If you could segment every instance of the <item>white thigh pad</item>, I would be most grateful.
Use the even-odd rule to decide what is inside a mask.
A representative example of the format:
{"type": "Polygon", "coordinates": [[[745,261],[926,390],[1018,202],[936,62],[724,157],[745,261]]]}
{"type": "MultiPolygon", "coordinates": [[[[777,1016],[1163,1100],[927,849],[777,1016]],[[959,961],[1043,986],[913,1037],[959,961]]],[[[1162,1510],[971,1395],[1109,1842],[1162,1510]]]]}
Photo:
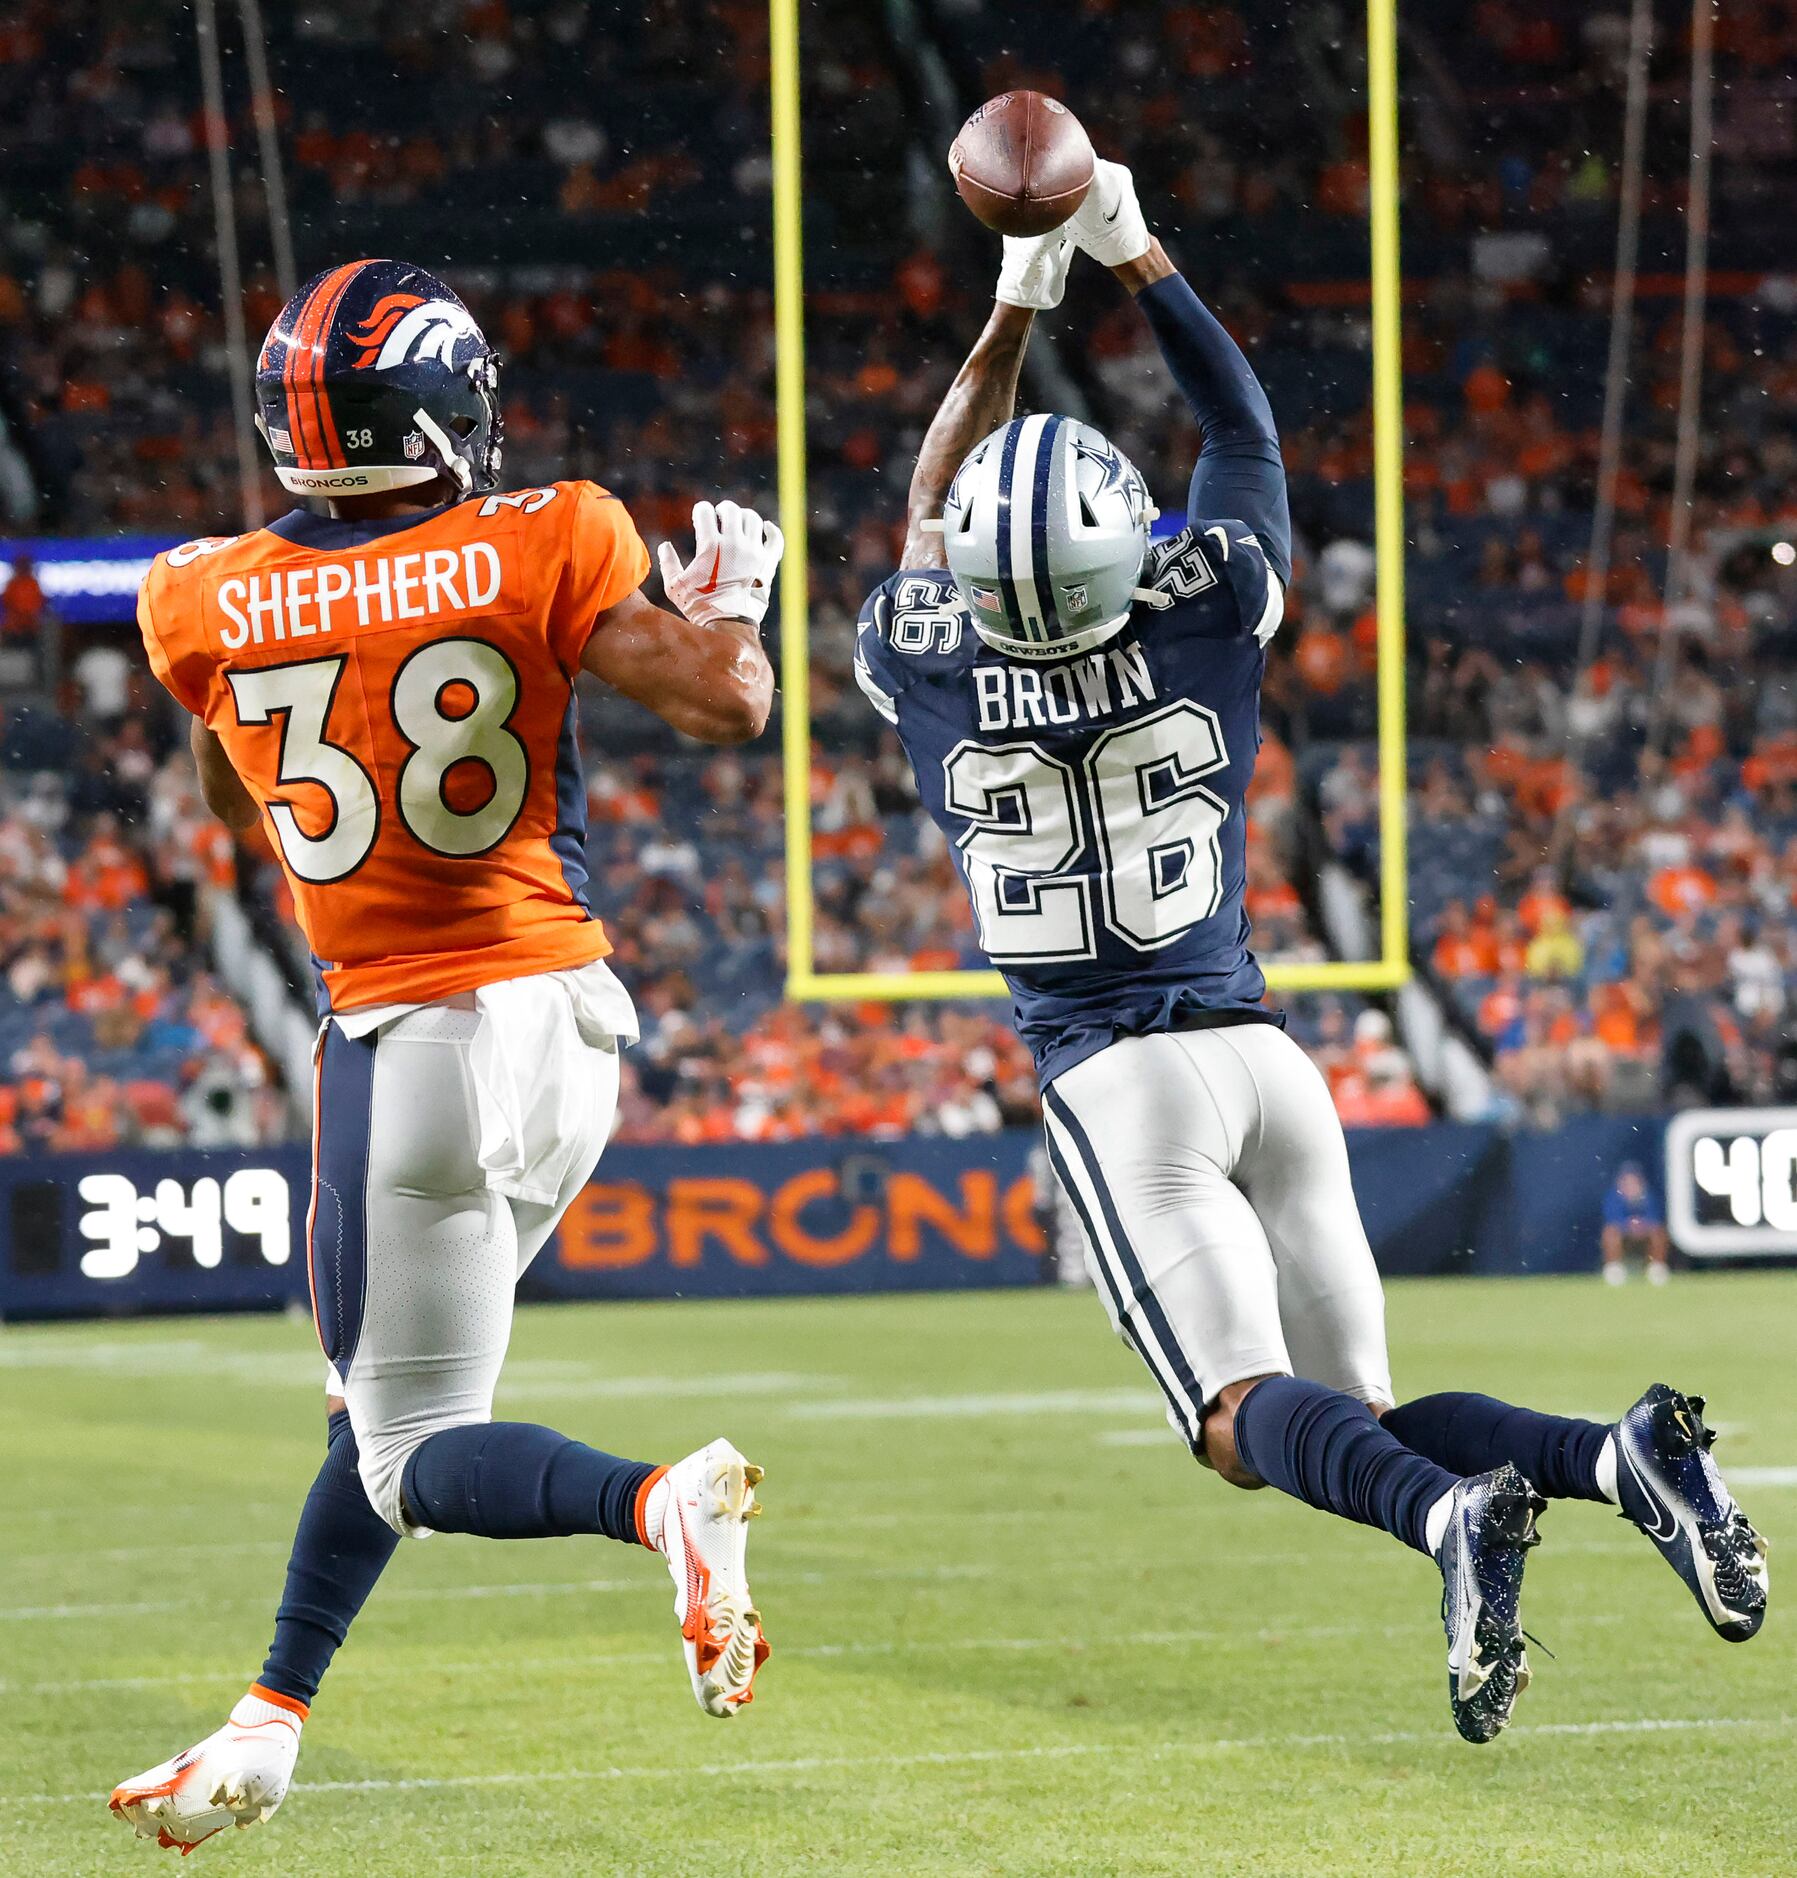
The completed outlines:
{"type": "Polygon", "coordinates": [[[1235,1142],[1251,1120],[1227,1085],[1213,1089],[1183,1053],[1181,1036],[1159,1035],[1123,1039],[1058,1077],[1044,1098],[1051,1157],[1088,1234],[1112,1320],[1143,1357],[1169,1401],[1171,1421],[1195,1446],[1204,1408],[1229,1381],[1289,1371],[1272,1254],[1255,1212],[1228,1177],[1235,1142]]]}
{"type": "Polygon", "coordinates": [[[1234,1175],[1265,1229],[1277,1270],[1280,1314],[1295,1373],[1373,1403],[1390,1405],[1393,1397],[1385,1330],[1382,1286],[1356,1202],[1343,1130],[1324,1078],[1294,1040],[1272,1026],[1256,1025],[1203,1034],[1215,1048],[1230,1052],[1253,1082],[1258,1120],[1243,1142],[1234,1175]]]}

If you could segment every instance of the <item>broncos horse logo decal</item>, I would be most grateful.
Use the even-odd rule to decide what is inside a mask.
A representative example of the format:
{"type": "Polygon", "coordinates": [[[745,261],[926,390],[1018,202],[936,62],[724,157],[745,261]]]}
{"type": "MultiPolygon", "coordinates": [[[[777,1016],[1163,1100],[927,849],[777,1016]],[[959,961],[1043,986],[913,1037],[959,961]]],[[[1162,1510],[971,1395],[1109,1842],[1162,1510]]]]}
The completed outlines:
{"type": "Polygon", "coordinates": [[[384,369],[409,361],[436,358],[449,367],[456,342],[465,336],[479,337],[479,328],[466,308],[450,300],[427,300],[415,294],[394,293],[379,300],[362,323],[348,332],[349,340],[363,349],[353,362],[356,369],[384,369]]]}

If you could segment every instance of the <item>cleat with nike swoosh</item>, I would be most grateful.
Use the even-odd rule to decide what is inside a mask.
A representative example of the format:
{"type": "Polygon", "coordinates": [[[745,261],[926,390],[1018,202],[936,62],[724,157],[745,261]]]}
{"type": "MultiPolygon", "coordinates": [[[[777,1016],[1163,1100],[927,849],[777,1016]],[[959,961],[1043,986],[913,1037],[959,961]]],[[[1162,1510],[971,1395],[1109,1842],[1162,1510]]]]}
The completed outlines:
{"type": "Polygon", "coordinates": [[[676,1588],[675,1615],[681,1626],[683,1650],[695,1698],[705,1713],[724,1720],[735,1716],[753,1700],[753,1682],[770,1651],[747,1583],[745,1559],[747,1524],[761,1513],[755,1490],[764,1478],[763,1468],[747,1461],[727,1440],[720,1439],[671,1467],[649,1490],[644,1519],[645,1537],[666,1559],[676,1588]]]}
{"type": "Polygon", "coordinates": [[[284,1801],[293,1776],[307,1705],[257,1684],[238,1702],[225,1726],[191,1748],[112,1790],[109,1810],[142,1837],[185,1856],[226,1827],[248,1828],[267,1822],[284,1801]]]}
{"type": "Polygon", "coordinates": [[[1645,1534],[1687,1585],[1714,1630],[1728,1641],[1743,1641],[1755,1636],[1764,1621],[1769,1591],[1766,1544],[1733,1499],[1710,1453],[1716,1434],[1703,1422],[1704,1397],[1684,1395],[1662,1383],[1651,1386],[1614,1427],[1617,1492],[1622,1514],[1645,1534]]]}
{"type": "Polygon", "coordinates": [[[1489,1743],[1509,1722],[1513,1704],[1532,1679],[1520,1619],[1520,1592],[1527,1551],[1540,1543],[1536,1522],[1547,1503],[1513,1465],[1506,1463],[1493,1472],[1462,1481],[1454,1490],[1449,1522],[1436,1558],[1443,1575],[1442,1619],[1447,1636],[1450,1702],[1455,1726],[1464,1739],[1477,1744],[1489,1743]]]}

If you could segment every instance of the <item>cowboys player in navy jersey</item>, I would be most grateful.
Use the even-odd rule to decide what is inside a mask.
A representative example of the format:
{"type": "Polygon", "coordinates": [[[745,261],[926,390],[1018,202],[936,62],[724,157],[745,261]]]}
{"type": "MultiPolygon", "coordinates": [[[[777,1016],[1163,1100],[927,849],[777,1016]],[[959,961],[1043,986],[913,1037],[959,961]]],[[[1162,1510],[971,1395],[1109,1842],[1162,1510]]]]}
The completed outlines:
{"type": "Polygon", "coordinates": [[[1038,1061],[1050,1159],[1085,1229],[1094,1273],[1114,1324],[1156,1376],[1173,1424],[1198,1459],[1238,1487],[1275,1486],[1318,1507],[1386,1530],[1439,1565],[1453,1718],[1467,1740],[1490,1741],[1530,1676],[1518,1608],[1524,1561],[1548,1496],[1611,1502],[1653,1539],[1724,1638],[1752,1637],[1767,1603],[1764,1548],[1714,1467],[1700,1399],[1656,1383],[1615,1425],[1558,1418],[1458,1391],[1393,1407],[1379,1280],[1352,1191],[1344,1137],[1324,1081],[1269,1010],[1245,915],[1245,798],[1259,745],[1259,683],[1292,569],[1286,490],[1272,412],[1245,358],[1150,236],[1126,168],[1102,161],[1084,205],[1064,228],[1034,240],[1007,239],[994,312],[926,434],[910,493],[904,564],[863,607],[855,657],[860,688],[904,742],[926,807],[954,846],[986,953],[1009,981],[1018,1028],[1038,1061]],[[1058,305],[1074,247],[1106,265],[1134,297],[1203,436],[1181,531],[1150,545],[1154,509],[1140,472],[1094,427],[1053,413],[1011,417],[1034,312],[1058,305]]]}

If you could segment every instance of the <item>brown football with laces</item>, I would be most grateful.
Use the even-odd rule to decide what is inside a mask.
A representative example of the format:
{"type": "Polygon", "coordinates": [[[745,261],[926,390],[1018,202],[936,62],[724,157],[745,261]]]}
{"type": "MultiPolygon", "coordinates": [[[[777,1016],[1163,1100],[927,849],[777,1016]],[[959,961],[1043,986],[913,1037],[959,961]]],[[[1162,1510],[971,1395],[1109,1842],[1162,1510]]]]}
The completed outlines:
{"type": "Polygon", "coordinates": [[[1094,152],[1082,125],[1064,105],[1036,91],[1019,90],[1002,94],[981,105],[966,121],[949,151],[949,166],[962,199],[981,222],[1003,235],[1040,236],[1061,225],[1078,209],[1094,176],[1094,152]]]}

